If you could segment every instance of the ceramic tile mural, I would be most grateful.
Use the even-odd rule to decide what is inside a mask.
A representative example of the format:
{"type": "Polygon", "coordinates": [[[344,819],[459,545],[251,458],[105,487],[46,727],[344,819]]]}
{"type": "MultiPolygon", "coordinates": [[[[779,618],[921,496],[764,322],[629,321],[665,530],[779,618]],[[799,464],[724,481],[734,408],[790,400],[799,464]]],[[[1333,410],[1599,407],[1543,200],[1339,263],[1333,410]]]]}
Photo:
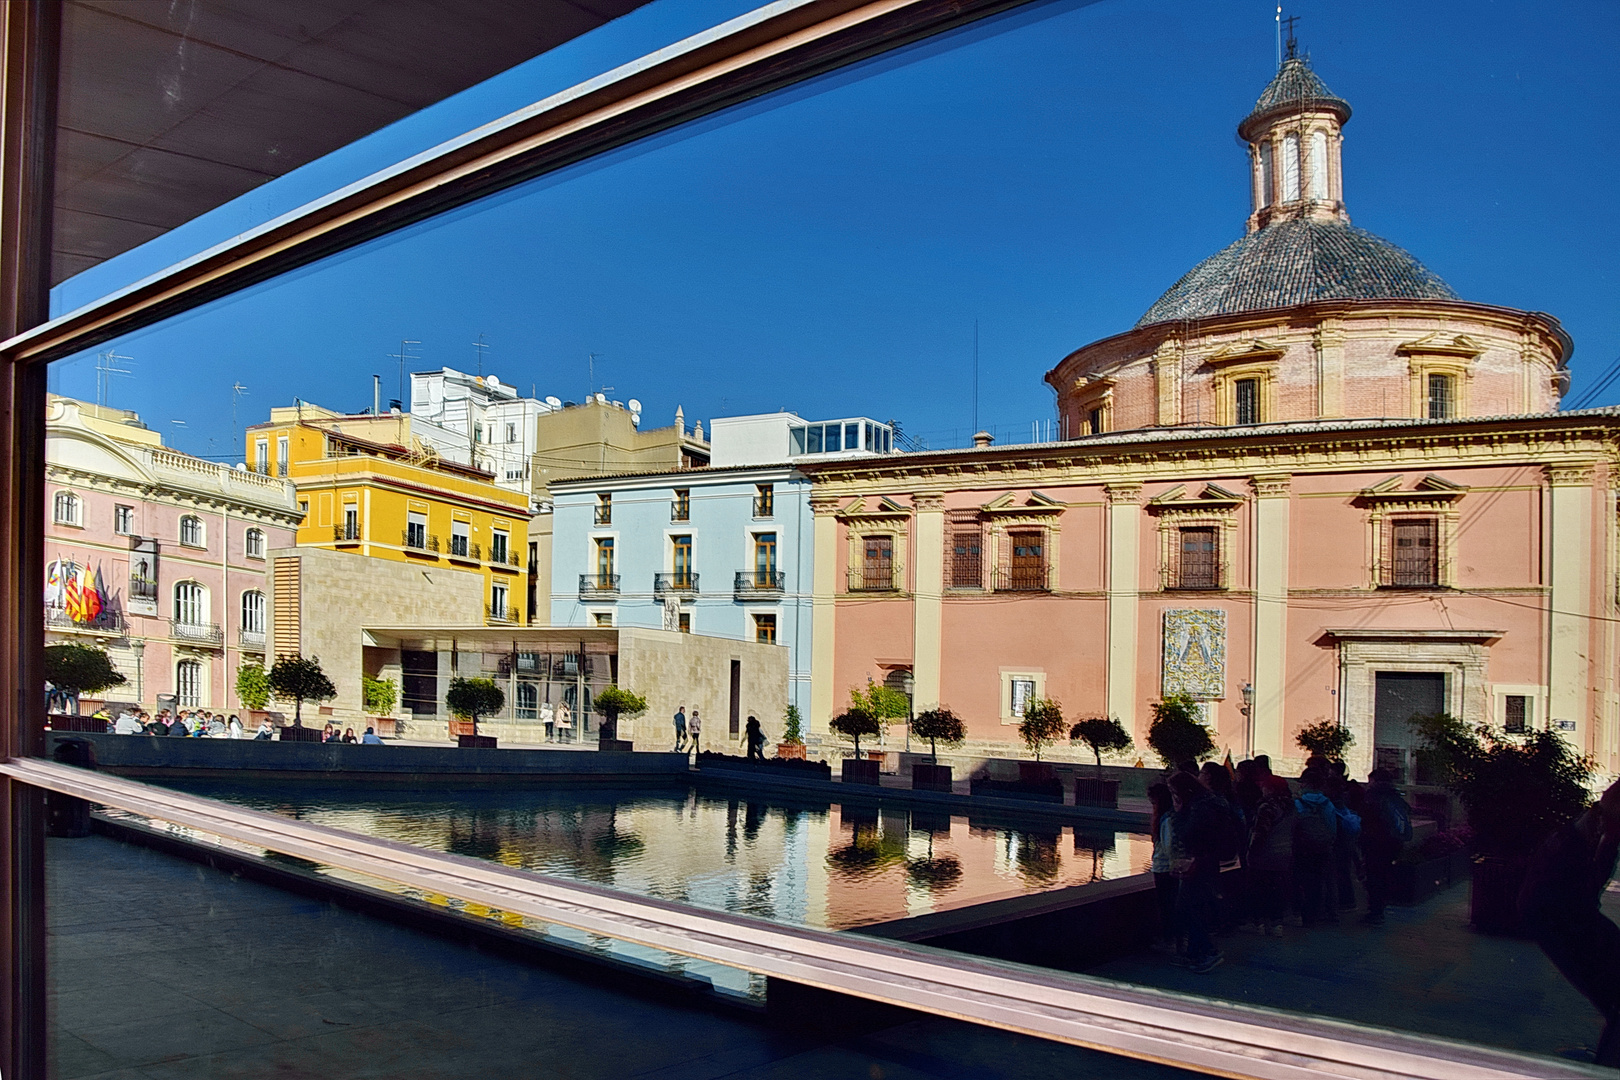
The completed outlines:
{"type": "Polygon", "coordinates": [[[1226,614],[1224,610],[1194,609],[1171,609],[1163,612],[1163,646],[1162,691],[1163,695],[1186,694],[1201,700],[1220,698],[1225,694],[1226,614]]]}

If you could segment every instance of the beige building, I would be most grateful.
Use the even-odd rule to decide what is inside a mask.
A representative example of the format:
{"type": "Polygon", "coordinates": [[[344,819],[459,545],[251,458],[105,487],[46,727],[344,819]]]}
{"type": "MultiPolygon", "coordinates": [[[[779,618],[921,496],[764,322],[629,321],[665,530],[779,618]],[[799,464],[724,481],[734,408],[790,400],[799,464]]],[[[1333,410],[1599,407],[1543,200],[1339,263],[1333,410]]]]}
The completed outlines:
{"type": "Polygon", "coordinates": [[[674,426],[644,430],[639,427],[639,414],[611,401],[593,400],[539,416],[537,423],[538,439],[531,470],[534,496],[549,501],[548,485],[555,481],[586,476],[638,472],[664,472],[708,466],[711,452],[700,422],[688,429],[681,409],[677,408],[674,426]]]}

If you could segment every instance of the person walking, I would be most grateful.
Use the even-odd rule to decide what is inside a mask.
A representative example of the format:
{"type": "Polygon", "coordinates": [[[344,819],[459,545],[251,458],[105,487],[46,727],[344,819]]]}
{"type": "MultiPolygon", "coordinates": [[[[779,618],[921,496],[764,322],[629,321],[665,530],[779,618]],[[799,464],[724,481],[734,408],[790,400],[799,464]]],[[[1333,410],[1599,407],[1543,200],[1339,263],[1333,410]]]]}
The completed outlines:
{"type": "Polygon", "coordinates": [[[1362,796],[1360,845],[1363,861],[1368,908],[1361,921],[1372,926],[1383,924],[1395,863],[1403,847],[1413,836],[1410,807],[1393,782],[1393,773],[1380,767],[1368,774],[1369,783],[1362,796]]]}
{"type": "Polygon", "coordinates": [[[1333,858],[1340,831],[1338,812],[1324,791],[1328,776],[1321,769],[1309,766],[1301,776],[1302,793],[1296,801],[1293,834],[1293,871],[1297,905],[1304,927],[1313,926],[1320,917],[1335,919],[1332,886],[1333,858]]]}
{"type": "Polygon", "coordinates": [[[1600,899],[1615,871],[1620,847],[1620,784],[1609,786],[1595,805],[1551,835],[1532,858],[1519,898],[1519,909],[1526,926],[1550,961],[1601,1013],[1606,1023],[1596,1047],[1596,1065],[1620,1068],[1620,927],[1601,913],[1600,899]]]}
{"type": "Polygon", "coordinates": [[[1224,960],[1211,938],[1210,929],[1215,906],[1220,865],[1219,848],[1224,817],[1215,797],[1193,774],[1178,772],[1169,779],[1173,805],[1173,828],[1182,846],[1183,855],[1172,864],[1172,872],[1178,879],[1176,912],[1179,929],[1186,936],[1186,959],[1189,969],[1200,974],[1210,971],[1224,960]]]}
{"type": "Polygon", "coordinates": [[[701,722],[698,709],[694,707],[688,720],[689,749],[694,755],[701,754],[701,722]]]}
{"type": "Polygon", "coordinates": [[[763,747],[766,740],[757,717],[750,715],[747,719],[745,727],[746,741],[746,757],[751,760],[764,760],[763,747]]]}
{"type": "Polygon", "coordinates": [[[673,723],[675,735],[674,752],[684,752],[687,734],[687,722],[683,704],[679,705],[673,719],[673,723]]]}
{"type": "Polygon", "coordinates": [[[1166,783],[1155,783],[1148,787],[1147,794],[1151,807],[1150,831],[1153,845],[1150,869],[1153,875],[1159,920],[1159,937],[1153,946],[1156,951],[1179,955],[1181,951],[1179,933],[1175,915],[1178,880],[1171,871],[1181,853],[1177,849],[1173,825],[1173,804],[1171,790],[1166,783]]]}

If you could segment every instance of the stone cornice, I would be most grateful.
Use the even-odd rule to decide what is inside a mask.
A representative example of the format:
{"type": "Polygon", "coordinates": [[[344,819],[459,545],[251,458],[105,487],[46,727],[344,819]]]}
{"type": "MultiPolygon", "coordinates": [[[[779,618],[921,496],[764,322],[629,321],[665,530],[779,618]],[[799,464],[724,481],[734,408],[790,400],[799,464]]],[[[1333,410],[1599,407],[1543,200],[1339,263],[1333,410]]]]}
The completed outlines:
{"type": "Polygon", "coordinates": [[[1589,486],[1594,478],[1596,462],[1570,462],[1545,465],[1545,469],[1549,485],[1554,487],[1569,486],[1589,486]]]}
{"type": "Polygon", "coordinates": [[[1287,474],[1272,474],[1268,475],[1257,475],[1250,478],[1250,485],[1256,498],[1267,498],[1288,497],[1291,492],[1292,477],[1287,474]]]}

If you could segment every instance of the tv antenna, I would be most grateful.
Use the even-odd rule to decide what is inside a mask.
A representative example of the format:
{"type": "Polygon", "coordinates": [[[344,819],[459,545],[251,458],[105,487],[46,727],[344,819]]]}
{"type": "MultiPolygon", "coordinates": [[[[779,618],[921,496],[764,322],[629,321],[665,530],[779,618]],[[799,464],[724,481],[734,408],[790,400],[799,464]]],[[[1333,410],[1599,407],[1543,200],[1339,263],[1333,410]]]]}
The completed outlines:
{"type": "Polygon", "coordinates": [[[132,357],[119,354],[112,348],[107,351],[97,355],[97,405],[103,407],[107,405],[112,379],[122,376],[132,376],[133,371],[118,366],[119,361],[133,361],[132,357]]]}
{"type": "Polygon", "coordinates": [[[477,374],[482,378],[484,361],[489,346],[485,341],[485,334],[481,332],[476,340],[472,344],[476,351],[477,363],[477,374]]]}
{"type": "Polygon", "coordinates": [[[588,352],[588,379],[589,383],[587,395],[586,396],[587,400],[592,399],[596,391],[596,387],[594,375],[594,368],[595,360],[600,356],[606,355],[596,352],[588,352]]]}
{"type": "Polygon", "coordinates": [[[238,404],[240,397],[248,395],[248,389],[237,380],[231,387],[232,395],[232,411],[233,447],[240,442],[238,423],[238,404]]]}
{"type": "Polygon", "coordinates": [[[398,361],[399,377],[399,392],[398,399],[403,410],[407,402],[403,390],[405,378],[405,365],[407,360],[419,359],[419,356],[411,352],[410,346],[421,345],[421,341],[410,339],[402,339],[399,353],[386,355],[398,361]]]}

